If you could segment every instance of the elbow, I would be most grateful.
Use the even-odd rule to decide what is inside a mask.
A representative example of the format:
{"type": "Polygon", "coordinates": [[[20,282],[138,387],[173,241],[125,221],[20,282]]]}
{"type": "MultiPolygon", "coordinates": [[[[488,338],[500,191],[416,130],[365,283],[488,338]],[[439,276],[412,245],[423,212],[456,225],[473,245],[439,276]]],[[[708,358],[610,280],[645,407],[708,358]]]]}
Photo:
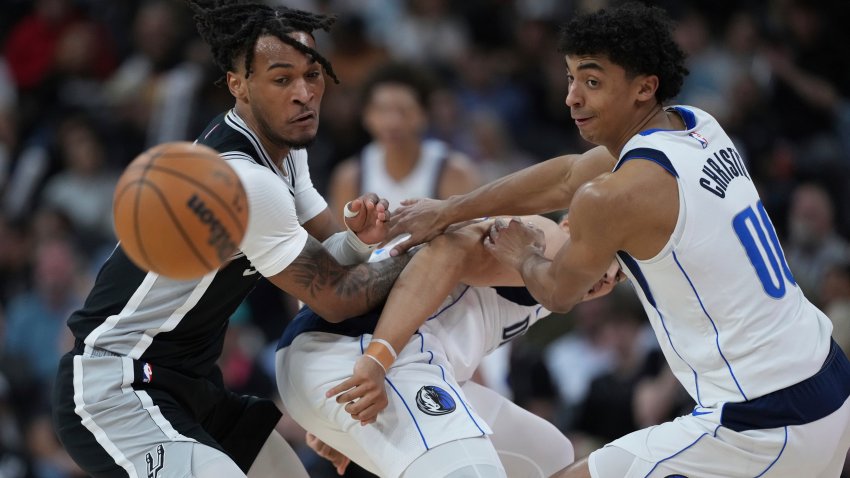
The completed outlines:
{"type": "Polygon", "coordinates": [[[569,300],[562,295],[551,295],[544,300],[540,302],[546,309],[554,313],[564,314],[571,311],[578,301],[576,300],[569,300]]]}

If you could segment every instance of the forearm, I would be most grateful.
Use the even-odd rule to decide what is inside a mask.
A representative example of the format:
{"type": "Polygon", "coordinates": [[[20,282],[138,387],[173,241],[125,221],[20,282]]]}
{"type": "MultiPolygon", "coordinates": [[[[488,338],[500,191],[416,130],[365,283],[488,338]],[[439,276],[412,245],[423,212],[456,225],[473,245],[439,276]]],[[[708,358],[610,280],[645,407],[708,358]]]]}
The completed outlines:
{"type": "Polygon", "coordinates": [[[521,263],[519,270],[527,289],[536,300],[547,309],[553,312],[565,313],[572,309],[582,299],[584,288],[569,288],[559,283],[554,276],[554,270],[555,264],[550,260],[539,254],[533,254],[521,263]]]}
{"type": "Polygon", "coordinates": [[[333,234],[323,242],[323,245],[334,258],[342,265],[351,265],[366,262],[369,258],[374,246],[366,244],[362,241],[350,230],[346,230],[333,234]]]}
{"type": "Polygon", "coordinates": [[[520,215],[542,213],[567,208],[572,194],[567,178],[577,158],[576,156],[561,156],[514,173],[482,186],[467,194],[448,198],[446,210],[450,217],[446,223],[454,223],[485,216],[504,215],[520,215]]]}
{"type": "Polygon", "coordinates": [[[459,281],[463,272],[462,250],[442,246],[443,235],[430,244],[417,251],[416,255],[404,269],[393,287],[384,307],[373,337],[388,341],[397,353],[401,351],[410,338],[423,323],[435,312],[459,281]]]}

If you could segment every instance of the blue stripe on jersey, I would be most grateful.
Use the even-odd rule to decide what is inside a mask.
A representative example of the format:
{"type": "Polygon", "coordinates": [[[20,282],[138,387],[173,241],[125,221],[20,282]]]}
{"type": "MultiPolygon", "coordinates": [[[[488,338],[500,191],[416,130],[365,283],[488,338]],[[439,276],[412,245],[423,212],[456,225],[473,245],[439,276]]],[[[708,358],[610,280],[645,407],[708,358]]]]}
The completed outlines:
{"type": "Polygon", "coordinates": [[[820,371],[809,378],[798,383],[746,402],[724,404],[721,417],[721,425],[736,431],[766,429],[805,424],[819,420],[838,410],[850,396],[850,362],[839,346],[832,340],[829,353],[820,371]]]}
{"type": "Polygon", "coordinates": [[[636,261],[627,253],[623,251],[617,251],[618,256],[635,277],[645,296],[649,302],[653,307],[656,307],[656,303],[650,289],[647,281],[636,261]]]}
{"type": "Polygon", "coordinates": [[[720,355],[727,367],[739,391],[745,400],[749,400],[748,399],[736,377],[729,362],[724,355],[720,347],[719,332],[715,323],[710,315],[705,308],[700,296],[690,278],[679,261],[675,251],[673,251],[672,255],[675,262],[691,287],[705,315],[709,320],[715,332],[716,340],[715,340],[717,349],[720,355]]]}
{"type": "Polygon", "coordinates": [[[692,129],[696,127],[696,118],[694,113],[690,110],[684,107],[678,106],[670,108],[678,112],[684,121],[687,129],[692,129]]]}
{"type": "MultiPolygon", "coordinates": [[[[415,417],[403,396],[392,382],[385,376],[385,380],[391,387],[402,402],[411,417],[426,450],[429,450],[430,448],[415,417]]],[[[364,336],[360,335],[360,343],[361,355],[365,351],[363,342],[364,336]]]]}
{"type": "MultiPolygon", "coordinates": [[[[680,454],[693,446],[697,443],[703,438],[709,435],[707,432],[702,434],[693,442],[687,446],[675,453],[663,459],[656,462],[652,469],[643,477],[648,478],[657,467],[662,463],[680,454]]],[[[717,432],[721,425],[718,425],[714,430],[712,436],[716,438],[717,432]]]]}
{"type": "Polygon", "coordinates": [[[779,452],[777,456],[768,466],[765,470],[754,478],[759,478],[766,474],[779,459],[783,453],[787,445],[788,437],[788,431],[787,426],[783,428],[785,433],[784,441],[783,445],[779,452]]]}
{"type": "Polygon", "coordinates": [[[426,320],[431,320],[437,317],[449,308],[456,304],[466,293],[470,288],[470,286],[467,286],[460,295],[456,298],[450,303],[433,315],[426,320]]]}
{"type": "Polygon", "coordinates": [[[636,148],[625,153],[622,158],[618,161],[613,170],[616,171],[629,160],[638,159],[645,159],[656,163],[662,167],[675,177],[679,177],[677,172],[666,154],[659,150],[648,148],[636,148]]]}
{"type": "Polygon", "coordinates": [[[673,344],[672,339],[668,330],[663,315],[659,312],[656,306],[655,310],[662,324],[662,326],[668,338],[668,341],[671,347],[676,354],[691,370],[693,374],[695,383],[696,395],[697,395],[696,400],[700,407],[703,407],[699,391],[698,376],[695,370],[681,355],[673,344]]]}

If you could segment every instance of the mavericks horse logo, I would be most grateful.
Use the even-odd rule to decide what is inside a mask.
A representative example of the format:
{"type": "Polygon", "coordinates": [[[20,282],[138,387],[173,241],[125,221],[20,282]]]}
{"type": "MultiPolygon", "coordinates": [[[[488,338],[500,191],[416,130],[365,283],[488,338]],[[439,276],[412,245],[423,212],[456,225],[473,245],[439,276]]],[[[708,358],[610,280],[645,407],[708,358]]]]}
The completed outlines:
{"type": "Polygon", "coordinates": [[[419,409],[426,414],[434,416],[444,415],[453,412],[456,408],[455,400],[444,390],[436,386],[423,386],[417,393],[416,398],[416,402],[419,409]]]}

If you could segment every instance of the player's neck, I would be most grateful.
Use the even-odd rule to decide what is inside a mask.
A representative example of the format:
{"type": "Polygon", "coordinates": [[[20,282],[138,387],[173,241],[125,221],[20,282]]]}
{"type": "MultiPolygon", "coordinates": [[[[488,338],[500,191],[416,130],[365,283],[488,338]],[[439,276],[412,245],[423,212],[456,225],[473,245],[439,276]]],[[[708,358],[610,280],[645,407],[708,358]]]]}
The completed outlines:
{"type": "Polygon", "coordinates": [[[277,167],[283,170],[282,166],[283,160],[289,153],[291,149],[289,146],[282,146],[271,140],[262,130],[248,107],[244,107],[239,103],[237,103],[235,109],[237,114],[260,141],[263,148],[277,167]]]}
{"type": "Polygon", "coordinates": [[[626,129],[624,133],[611,144],[606,146],[614,157],[619,157],[625,144],[632,138],[639,133],[643,131],[656,129],[663,130],[680,130],[685,128],[685,125],[681,118],[678,114],[666,112],[661,104],[657,103],[639,110],[636,114],[631,127],[626,129]]]}

